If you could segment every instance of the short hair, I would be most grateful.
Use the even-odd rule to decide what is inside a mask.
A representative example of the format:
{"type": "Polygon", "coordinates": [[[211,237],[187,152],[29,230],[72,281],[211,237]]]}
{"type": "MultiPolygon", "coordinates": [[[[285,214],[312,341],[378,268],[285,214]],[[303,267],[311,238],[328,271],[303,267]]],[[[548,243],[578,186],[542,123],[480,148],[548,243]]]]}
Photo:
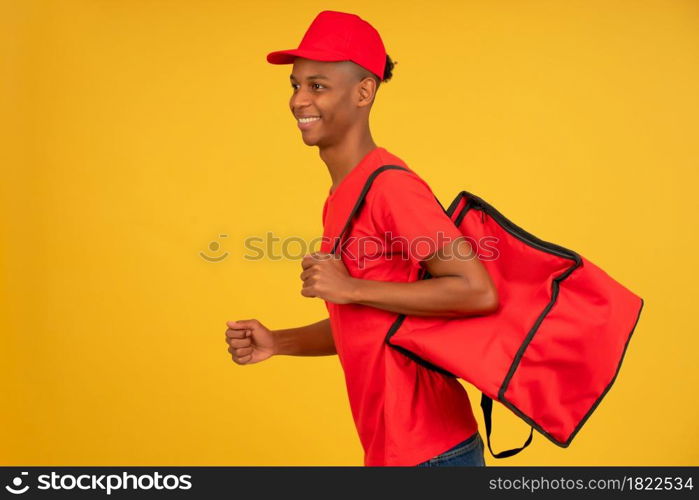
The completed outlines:
{"type": "Polygon", "coordinates": [[[380,86],[382,82],[386,82],[390,80],[393,75],[392,73],[394,68],[398,61],[393,61],[387,53],[386,58],[386,62],[384,70],[383,79],[381,80],[378,79],[376,74],[353,62],[353,66],[355,69],[355,73],[358,79],[361,80],[367,77],[373,78],[377,84],[377,91],[380,86]]]}

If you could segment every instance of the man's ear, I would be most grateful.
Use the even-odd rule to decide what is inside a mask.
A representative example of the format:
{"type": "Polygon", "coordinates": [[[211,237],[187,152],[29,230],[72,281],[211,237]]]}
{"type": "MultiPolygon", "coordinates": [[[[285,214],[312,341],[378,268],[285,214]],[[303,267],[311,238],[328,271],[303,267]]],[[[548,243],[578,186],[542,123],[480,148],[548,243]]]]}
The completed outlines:
{"type": "Polygon", "coordinates": [[[376,82],[373,78],[369,77],[365,77],[359,82],[358,87],[359,98],[358,103],[361,106],[365,106],[369,105],[373,102],[376,92],[376,82]]]}

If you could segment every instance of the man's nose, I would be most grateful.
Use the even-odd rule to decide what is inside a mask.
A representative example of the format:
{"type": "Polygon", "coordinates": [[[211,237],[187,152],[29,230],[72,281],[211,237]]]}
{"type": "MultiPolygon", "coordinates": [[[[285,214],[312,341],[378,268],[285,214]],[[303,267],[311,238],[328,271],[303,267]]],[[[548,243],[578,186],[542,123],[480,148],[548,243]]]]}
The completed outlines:
{"type": "Polygon", "coordinates": [[[311,102],[310,95],[306,92],[300,89],[296,91],[296,93],[292,95],[290,103],[292,110],[297,111],[301,108],[305,107],[311,102]]]}

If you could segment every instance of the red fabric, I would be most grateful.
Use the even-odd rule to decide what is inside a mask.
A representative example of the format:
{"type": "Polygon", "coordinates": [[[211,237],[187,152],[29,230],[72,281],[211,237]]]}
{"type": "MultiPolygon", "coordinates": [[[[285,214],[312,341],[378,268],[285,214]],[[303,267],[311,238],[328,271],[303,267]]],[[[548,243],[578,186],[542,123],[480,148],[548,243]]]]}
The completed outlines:
{"type": "MultiPolygon", "coordinates": [[[[398,313],[358,304],[336,304],[326,301],[334,340],[345,377],[350,406],[363,449],[365,466],[414,466],[445,451],[474,434],[478,429],[466,391],[459,381],[419,365],[384,342],[386,334],[398,313]]],[[[350,275],[363,279],[382,281],[411,282],[417,280],[421,261],[447,242],[446,238],[458,238],[463,235],[441,208],[428,185],[413,171],[388,170],[381,173],[375,180],[348,234],[342,257],[350,275]],[[395,240],[388,245],[387,232],[395,240]]],[[[330,252],[350,213],[368,176],[381,165],[390,164],[408,168],[404,162],[380,146],[368,153],[342,180],[335,190],[331,189],[323,207],[324,236],[320,251],[330,252]]]]}

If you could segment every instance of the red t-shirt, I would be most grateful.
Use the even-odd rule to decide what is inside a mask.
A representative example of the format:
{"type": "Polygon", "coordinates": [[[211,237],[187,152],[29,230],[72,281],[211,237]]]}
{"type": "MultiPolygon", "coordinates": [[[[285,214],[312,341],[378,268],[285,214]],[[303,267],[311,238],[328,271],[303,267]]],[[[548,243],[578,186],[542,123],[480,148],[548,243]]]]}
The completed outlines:
{"type": "MultiPolygon", "coordinates": [[[[385,343],[385,336],[399,313],[357,304],[336,304],[325,300],[329,314],[334,341],[344,373],[352,414],[365,453],[364,466],[414,466],[445,451],[474,434],[478,429],[466,390],[457,380],[422,366],[385,343]]],[[[350,275],[357,278],[381,281],[411,282],[417,280],[422,261],[447,242],[443,238],[440,246],[439,232],[452,239],[463,236],[438,203],[429,187],[415,172],[389,169],[376,177],[354,222],[344,239],[342,259],[350,275]]],[[[381,147],[376,147],[366,155],[342,180],[335,190],[331,188],[323,208],[323,240],[319,251],[330,252],[346,221],[368,176],[381,165],[390,164],[408,168],[404,162],[381,147]]]]}

